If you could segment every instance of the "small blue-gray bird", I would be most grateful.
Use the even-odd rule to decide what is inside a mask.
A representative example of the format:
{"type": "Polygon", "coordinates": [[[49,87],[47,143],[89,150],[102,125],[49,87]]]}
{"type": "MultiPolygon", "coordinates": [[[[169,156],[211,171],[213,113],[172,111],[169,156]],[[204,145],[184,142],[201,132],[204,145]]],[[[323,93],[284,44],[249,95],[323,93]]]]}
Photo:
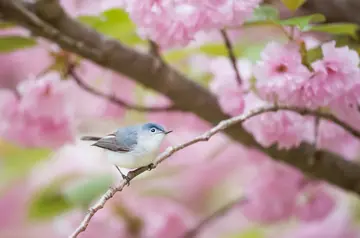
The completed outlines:
{"type": "Polygon", "coordinates": [[[123,179],[126,179],[129,183],[129,178],[122,173],[119,167],[130,169],[133,169],[146,166],[150,166],[156,157],[156,154],[165,136],[173,131],[166,131],[163,126],[155,123],[146,123],[120,128],[115,132],[103,137],[85,136],[81,138],[81,140],[92,141],[97,141],[92,145],[103,149],[106,153],[107,158],[110,163],[114,164],[117,169],[120,173],[123,179]]]}

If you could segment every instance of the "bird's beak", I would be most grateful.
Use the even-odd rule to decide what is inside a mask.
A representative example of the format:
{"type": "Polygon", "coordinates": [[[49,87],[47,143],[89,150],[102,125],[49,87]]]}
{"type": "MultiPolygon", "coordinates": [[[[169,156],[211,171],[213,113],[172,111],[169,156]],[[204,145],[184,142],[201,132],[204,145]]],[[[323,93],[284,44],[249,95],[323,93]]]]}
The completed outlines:
{"type": "Polygon", "coordinates": [[[166,131],[165,134],[168,134],[174,131],[170,130],[168,131],[166,131]]]}

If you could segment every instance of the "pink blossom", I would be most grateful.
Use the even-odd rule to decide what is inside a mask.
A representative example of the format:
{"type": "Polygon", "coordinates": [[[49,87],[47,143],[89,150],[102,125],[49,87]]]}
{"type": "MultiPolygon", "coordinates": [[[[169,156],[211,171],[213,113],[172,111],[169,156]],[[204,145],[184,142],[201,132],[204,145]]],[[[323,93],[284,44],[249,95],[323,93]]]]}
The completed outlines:
{"type": "MultiPolygon", "coordinates": [[[[14,51],[7,53],[2,52],[0,55],[0,88],[6,88],[15,89],[17,84],[25,79],[30,75],[36,75],[40,73],[46,69],[50,64],[52,59],[51,58],[46,47],[49,44],[45,44],[40,40],[37,45],[33,47],[14,51]]],[[[1,36],[16,35],[20,36],[24,36],[28,35],[28,31],[18,28],[13,28],[9,29],[1,29],[0,34],[1,36]]]]}
{"type": "Polygon", "coordinates": [[[245,129],[252,133],[258,142],[262,144],[263,146],[268,147],[274,144],[274,143],[278,143],[278,147],[288,149],[294,147],[299,146],[302,141],[309,139],[311,139],[311,137],[314,133],[314,128],[313,119],[304,117],[294,112],[284,111],[280,111],[278,112],[267,112],[249,119],[243,123],[245,129]]]}
{"type": "Polygon", "coordinates": [[[252,228],[253,224],[243,215],[240,209],[242,205],[241,202],[238,207],[234,207],[223,216],[215,221],[215,224],[208,226],[204,227],[200,232],[197,237],[200,238],[208,238],[229,237],[237,237],[231,234],[237,234],[240,238],[242,234],[246,233],[248,228],[252,228]]]}
{"type": "Polygon", "coordinates": [[[30,223],[27,218],[28,207],[31,197],[29,190],[29,187],[24,179],[19,181],[8,185],[5,189],[2,186],[0,201],[0,210],[2,211],[0,217],[0,237],[16,237],[39,238],[52,237],[57,238],[62,237],[55,235],[50,222],[48,221],[34,223],[30,223]]]}
{"type": "Polygon", "coordinates": [[[258,176],[245,187],[245,197],[247,198],[247,202],[243,206],[243,211],[245,216],[254,221],[269,223],[287,219],[292,216],[294,209],[302,178],[301,174],[291,168],[269,161],[268,163],[260,167],[258,171],[258,176]]]}
{"type": "Polygon", "coordinates": [[[66,11],[66,12],[72,16],[85,15],[95,15],[112,8],[116,8],[123,7],[126,5],[126,0],[100,0],[96,1],[88,0],[61,0],[60,3],[66,11]]]}
{"type": "MultiPolygon", "coordinates": [[[[190,208],[197,209],[205,209],[204,200],[209,199],[209,193],[217,194],[216,190],[228,179],[235,174],[240,176],[239,169],[246,168],[248,161],[244,159],[247,156],[238,156],[246,153],[246,149],[241,146],[231,144],[230,140],[219,134],[207,143],[199,143],[190,148],[180,151],[167,160],[159,167],[138,185],[134,185],[134,188],[142,194],[147,194],[160,193],[178,201],[190,208]]],[[[235,179],[231,182],[236,184],[236,189],[239,185],[239,179],[235,179]]],[[[171,142],[172,145],[180,143],[177,142],[171,142]]],[[[196,135],[189,135],[189,139],[196,135]]],[[[239,191],[234,188],[234,192],[239,191]]]]}
{"type": "MultiPolygon", "coordinates": [[[[206,208],[202,201],[207,200],[211,191],[215,191],[228,177],[234,173],[239,173],[239,164],[245,164],[241,160],[241,158],[235,154],[227,157],[221,156],[215,158],[211,161],[207,160],[206,163],[184,167],[177,175],[170,176],[165,180],[159,180],[148,185],[143,189],[159,191],[160,187],[163,191],[167,191],[171,197],[175,198],[191,208],[196,209],[206,208]]],[[[168,167],[169,171],[175,167],[168,167]]],[[[243,150],[236,150],[237,152],[241,152],[243,150]]]]}
{"type": "Polygon", "coordinates": [[[8,228],[13,228],[21,224],[25,221],[25,217],[24,210],[26,209],[27,191],[25,184],[13,184],[9,189],[5,189],[2,193],[0,199],[0,208],[2,212],[0,216],[0,230],[8,228]]]}
{"type": "Polygon", "coordinates": [[[243,206],[243,211],[246,217],[254,221],[267,223],[276,222],[288,219],[293,216],[295,216],[304,221],[312,221],[322,219],[332,212],[336,203],[334,198],[329,192],[324,185],[314,181],[307,181],[300,172],[288,167],[269,160],[257,165],[257,170],[251,181],[250,179],[245,187],[245,196],[248,201],[243,206]]]}
{"type": "Polygon", "coordinates": [[[307,221],[308,222],[316,220],[321,220],[327,217],[333,210],[336,204],[335,197],[331,194],[329,192],[323,184],[317,184],[316,182],[312,182],[304,187],[301,191],[302,195],[298,195],[304,199],[297,199],[301,201],[298,203],[294,212],[297,217],[303,221],[307,221]]]}
{"type": "Polygon", "coordinates": [[[29,179],[29,184],[32,189],[36,190],[39,188],[47,186],[59,177],[65,177],[70,175],[77,176],[90,176],[96,174],[112,174],[114,183],[120,180],[118,171],[110,163],[104,162],[106,159],[105,154],[99,149],[89,146],[89,143],[81,141],[82,143],[66,145],[55,151],[50,158],[32,170],[29,179]]]}
{"type": "Polygon", "coordinates": [[[360,120],[360,112],[359,108],[360,102],[360,84],[355,84],[354,87],[347,92],[341,96],[335,99],[330,102],[329,106],[332,111],[338,118],[351,126],[355,129],[359,130],[360,132],[360,124],[358,123],[360,120]]]}
{"type": "Polygon", "coordinates": [[[269,106],[273,105],[272,104],[259,98],[254,92],[251,91],[244,95],[245,106],[243,114],[247,114],[257,109],[262,108],[269,106]]]}
{"type": "MultiPolygon", "coordinates": [[[[102,117],[106,109],[111,102],[104,98],[93,94],[78,85],[73,78],[69,77],[63,84],[66,84],[67,89],[66,92],[66,97],[72,106],[77,119],[92,119],[102,117]]],[[[111,73],[91,62],[84,59],[76,69],[76,73],[81,80],[83,82],[90,87],[95,89],[101,92],[110,94],[115,94],[111,87],[112,81],[112,77],[113,73],[111,73]]],[[[125,113],[124,108],[119,106],[116,110],[125,113]]],[[[132,94],[128,90],[125,95],[132,94]]]]}
{"type": "Polygon", "coordinates": [[[250,62],[244,60],[237,63],[240,74],[241,72],[242,83],[240,86],[237,80],[235,72],[228,58],[223,57],[219,57],[211,62],[209,67],[214,76],[210,84],[210,90],[217,96],[220,105],[224,112],[232,116],[234,116],[242,113],[245,107],[244,96],[243,91],[249,88],[249,80],[251,76],[251,66],[250,62]]]}
{"type": "Polygon", "coordinates": [[[153,233],[156,233],[151,236],[152,237],[161,238],[165,238],[169,237],[170,233],[171,235],[176,234],[184,234],[187,229],[187,225],[186,225],[184,220],[180,217],[174,214],[170,214],[166,219],[164,222],[164,225],[160,227],[160,229],[153,233]]]}
{"type": "MultiPolygon", "coordinates": [[[[122,119],[124,116],[127,110],[124,106],[114,103],[104,97],[96,95],[79,86],[71,77],[66,82],[67,88],[66,97],[75,111],[76,118],[80,120],[86,120],[99,118],[114,119],[122,119]]],[[[130,104],[137,104],[133,102],[134,95],[135,83],[128,79],[120,75],[98,66],[88,61],[83,61],[77,69],[76,73],[85,84],[99,92],[109,95],[114,96],[119,99],[130,104]]]]}
{"type": "Polygon", "coordinates": [[[261,61],[258,62],[253,71],[256,79],[256,86],[259,96],[263,99],[271,101],[276,101],[282,103],[288,103],[295,91],[304,80],[307,80],[310,75],[309,71],[302,63],[302,61],[298,46],[294,43],[289,43],[285,45],[275,42],[270,42],[263,51],[261,55],[261,61]]]}
{"type": "Polygon", "coordinates": [[[195,34],[200,31],[223,27],[227,25],[238,25],[242,24],[246,17],[250,15],[255,7],[261,2],[259,0],[243,1],[180,1],[158,0],[133,0],[128,3],[127,9],[131,17],[138,26],[141,34],[145,37],[149,37],[164,47],[184,46],[194,39],[195,34]]]}
{"type": "Polygon", "coordinates": [[[205,26],[220,28],[224,27],[225,25],[232,26],[238,26],[242,24],[246,18],[250,16],[255,8],[258,6],[261,1],[257,0],[240,0],[242,1],[237,0],[233,1],[234,0],[211,0],[201,1],[192,0],[186,1],[197,7],[198,11],[207,16],[206,20],[208,21],[205,26]]]}
{"type": "MultiPolygon", "coordinates": [[[[164,163],[174,166],[190,166],[190,167],[203,164],[211,157],[218,153],[231,144],[230,139],[224,134],[219,133],[216,137],[214,137],[206,143],[197,143],[187,149],[179,151],[179,152],[173,155],[171,159],[168,160],[164,163]]],[[[184,143],[192,139],[204,131],[201,131],[195,127],[194,131],[187,130],[187,128],[179,126],[181,127],[174,127],[176,132],[169,134],[162,145],[161,149],[165,150],[167,147],[184,143]]]]}
{"type": "MultiPolygon", "coordinates": [[[[90,224],[85,231],[79,236],[86,238],[95,238],[103,236],[111,238],[124,237],[130,237],[129,231],[127,225],[126,220],[116,214],[113,209],[103,209],[98,211],[92,219],[90,224]]],[[[66,237],[70,235],[78,226],[82,220],[84,215],[83,210],[74,209],[74,210],[59,216],[53,219],[51,226],[48,227],[52,229],[52,235],[47,237],[52,237],[55,235],[61,237],[66,237]]]]}
{"type": "Polygon", "coordinates": [[[127,193],[121,200],[119,204],[133,216],[139,218],[142,225],[140,232],[140,237],[158,238],[177,237],[184,234],[189,228],[194,226],[196,217],[192,212],[182,205],[164,197],[148,197],[127,193]]]}
{"type": "MultiPolygon", "coordinates": [[[[169,112],[163,111],[165,112],[158,112],[148,113],[147,116],[148,120],[165,125],[168,128],[178,131],[182,129],[191,127],[194,132],[201,132],[210,128],[211,127],[210,123],[204,121],[197,116],[192,113],[182,112],[169,112]]],[[[172,105],[171,100],[166,97],[161,95],[155,96],[149,96],[145,97],[146,103],[147,106],[160,107],[166,107],[172,105]]]]}
{"type": "Polygon", "coordinates": [[[66,100],[65,94],[66,88],[62,88],[63,84],[57,74],[50,74],[41,79],[25,81],[18,86],[18,91],[20,98],[8,92],[5,92],[6,97],[5,102],[1,104],[0,113],[2,124],[0,128],[0,135],[6,139],[20,144],[24,146],[47,147],[55,148],[73,140],[74,132],[74,123],[73,112],[66,100]]]}
{"type": "Polygon", "coordinates": [[[337,153],[349,159],[355,159],[358,154],[360,150],[360,141],[348,132],[338,125],[326,120],[321,120],[319,126],[318,131],[319,129],[317,145],[320,148],[337,153]]]}
{"type": "Polygon", "coordinates": [[[358,66],[359,62],[359,56],[354,50],[350,50],[347,46],[338,48],[336,48],[334,41],[322,44],[323,59],[317,61],[311,64],[314,71],[313,76],[306,80],[300,88],[299,88],[297,93],[300,94],[302,106],[313,107],[326,106],[331,101],[342,95],[351,89],[356,83],[358,85],[360,73],[358,66]]]}
{"type": "MultiPolygon", "coordinates": [[[[110,73],[109,77],[105,78],[104,92],[109,93],[107,94],[115,96],[119,99],[129,104],[137,104],[132,102],[134,95],[135,83],[124,77],[114,73],[110,73]]],[[[100,115],[104,117],[108,117],[120,119],[124,116],[127,109],[120,105],[113,103],[106,99],[105,99],[98,109],[100,113],[100,115]]]]}
{"type": "Polygon", "coordinates": [[[349,209],[342,204],[342,205],[335,208],[337,209],[333,209],[332,213],[324,219],[312,222],[309,222],[301,224],[284,235],[283,238],[289,238],[287,237],[298,238],[318,238],[322,237],[333,238],[354,238],[359,237],[360,232],[355,230],[351,223],[351,219],[349,209]]]}

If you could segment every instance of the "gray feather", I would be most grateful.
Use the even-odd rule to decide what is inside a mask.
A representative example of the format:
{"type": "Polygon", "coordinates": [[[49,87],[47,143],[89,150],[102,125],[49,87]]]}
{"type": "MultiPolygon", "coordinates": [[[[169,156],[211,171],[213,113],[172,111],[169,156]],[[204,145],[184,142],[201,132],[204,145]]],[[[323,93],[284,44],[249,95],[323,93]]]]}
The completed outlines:
{"type": "Polygon", "coordinates": [[[81,140],[88,141],[97,141],[101,139],[101,137],[91,136],[84,136],[80,138],[81,140]]]}
{"type": "Polygon", "coordinates": [[[102,138],[92,145],[98,147],[116,152],[126,152],[130,151],[136,146],[137,142],[137,127],[126,127],[128,128],[123,128],[119,129],[114,133],[102,138]]]}

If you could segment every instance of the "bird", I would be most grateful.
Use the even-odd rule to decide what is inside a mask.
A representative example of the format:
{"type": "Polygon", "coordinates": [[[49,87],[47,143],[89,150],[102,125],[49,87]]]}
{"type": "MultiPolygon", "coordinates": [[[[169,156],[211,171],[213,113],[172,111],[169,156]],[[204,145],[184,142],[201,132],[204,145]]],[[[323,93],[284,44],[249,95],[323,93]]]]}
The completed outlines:
{"type": "Polygon", "coordinates": [[[151,166],[156,157],[158,150],[166,135],[172,132],[172,130],[167,130],[161,125],[156,123],[148,122],[149,123],[138,124],[119,128],[114,132],[103,137],[89,136],[84,136],[79,139],[86,141],[96,141],[91,145],[100,148],[104,151],[109,162],[114,165],[121,175],[127,182],[128,186],[130,179],[122,173],[119,167],[130,169],[134,169],[146,166],[151,166]]]}

